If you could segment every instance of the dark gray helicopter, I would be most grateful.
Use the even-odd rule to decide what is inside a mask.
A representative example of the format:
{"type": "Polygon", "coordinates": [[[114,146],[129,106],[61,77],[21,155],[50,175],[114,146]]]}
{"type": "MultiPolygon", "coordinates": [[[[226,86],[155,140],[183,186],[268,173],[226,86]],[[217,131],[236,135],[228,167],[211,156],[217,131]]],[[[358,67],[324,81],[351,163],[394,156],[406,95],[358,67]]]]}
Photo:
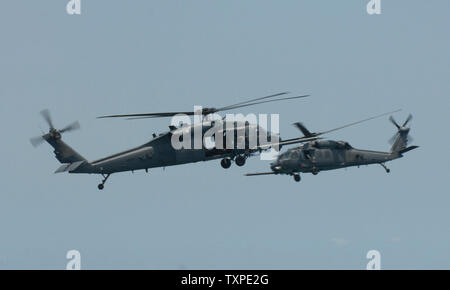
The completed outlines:
{"type": "MultiPolygon", "coordinates": [[[[48,110],[43,110],[41,114],[50,127],[48,133],[30,140],[34,147],[45,141],[53,147],[57,160],[63,164],[55,173],[61,172],[95,174],[101,174],[104,180],[97,186],[100,190],[104,188],[104,184],[112,173],[139,170],[148,170],[149,168],[162,167],[217,159],[221,159],[221,167],[230,168],[232,160],[239,166],[244,166],[247,157],[260,153],[273,147],[303,142],[316,139],[306,137],[281,140],[279,136],[266,131],[258,125],[245,123],[242,127],[235,122],[229,122],[221,120],[179,127],[169,126],[170,131],[165,132],[158,135],[153,134],[153,139],[143,145],[91,162],[87,160],[63,141],[61,137],[61,133],[72,131],[80,128],[79,122],[75,122],[60,130],[55,129],[48,110]],[[171,143],[171,139],[174,134],[178,134],[181,130],[187,130],[193,135],[198,126],[202,135],[213,126],[214,122],[224,122],[223,139],[226,135],[239,136],[244,130],[244,148],[234,147],[230,149],[207,148],[195,149],[174,149],[171,143]],[[250,130],[255,130],[257,135],[264,134],[269,136],[268,140],[279,140],[267,144],[248,147],[249,134],[250,130]]],[[[219,112],[265,103],[303,98],[309,95],[273,99],[276,97],[288,94],[288,91],[276,94],[258,98],[219,108],[204,108],[201,113],[203,117],[219,112]]],[[[125,117],[131,119],[170,117],[180,114],[191,116],[197,112],[174,112],[114,115],[104,116],[98,118],[118,118],[125,117]]]]}
{"type": "MultiPolygon", "coordinates": [[[[418,148],[418,146],[408,146],[408,141],[413,138],[407,136],[411,128],[405,127],[412,119],[411,113],[406,120],[401,126],[390,116],[389,120],[395,125],[398,131],[390,140],[392,146],[389,152],[384,152],[355,149],[349,143],[344,141],[322,140],[318,140],[310,141],[300,146],[290,149],[279,155],[276,161],[271,164],[271,172],[253,173],[246,174],[246,176],[271,175],[285,174],[293,176],[295,181],[299,182],[301,180],[300,173],[311,173],[315,175],[322,171],[362,165],[377,164],[381,165],[388,174],[391,171],[383,164],[389,161],[403,157],[403,154],[411,150],[418,148]]],[[[303,133],[305,137],[311,138],[320,136],[328,132],[312,133],[301,123],[295,123],[298,129],[303,133]]]]}
{"type": "MultiPolygon", "coordinates": [[[[247,157],[258,154],[265,150],[275,147],[279,149],[283,146],[305,142],[318,139],[319,134],[283,140],[254,124],[246,124],[240,127],[234,122],[219,120],[219,122],[225,122],[225,129],[222,133],[225,140],[226,135],[238,136],[240,132],[244,131],[244,141],[245,145],[243,149],[235,147],[231,149],[206,148],[196,149],[174,149],[171,143],[171,138],[181,130],[188,130],[193,135],[197,126],[202,126],[202,135],[212,126],[212,121],[199,124],[179,127],[169,126],[170,131],[158,135],[154,134],[152,140],[138,147],[109,156],[95,161],[89,162],[61,139],[61,133],[79,129],[80,125],[76,122],[60,130],[55,129],[48,110],[43,110],[41,114],[50,127],[49,133],[31,139],[31,143],[36,146],[45,141],[53,147],[56,158],[63,164],[55,173],[64,172],[73,173],[100,174],[104,177],[98,188],[103,189],[106,181],[112,173],[130,171],[160,167],[220,159],[222,167],[229,168],[232,160],[239,166],[243,166],[247,157]],[[250,147],[249,137],[250,127],[256,130],[257,135],[264,134],[268,135],[270,140],[276,140],[250,147]]],[[[277,99],[270,99],[287,93],[281,93],[260,98],[217,109],[211,108],[203,111],[203,115],[263,103],[307,97],[306,96],[288,97],[277,99]]],[[[168,117],[183,113],[194,116],[194,112],[171,112],[169,113],[134,114],[104,116],[99,118],[120,117],[133,118],[145,118],[168,117]]],[[[329,132],[392,113],[391,112],[360,121],[328,131],[329,132]]]]}

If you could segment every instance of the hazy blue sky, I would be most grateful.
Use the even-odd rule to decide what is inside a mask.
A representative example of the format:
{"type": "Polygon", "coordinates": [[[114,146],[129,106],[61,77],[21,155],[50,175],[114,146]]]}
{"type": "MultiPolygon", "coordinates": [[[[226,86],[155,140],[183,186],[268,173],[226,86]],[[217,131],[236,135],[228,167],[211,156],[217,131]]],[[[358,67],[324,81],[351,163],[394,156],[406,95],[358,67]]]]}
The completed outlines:
{"type": "MultiPolygon", "coordinates": [[[[246,269],[365,268],[367,250],[380,250],[382,268],[450,268],[449,155],[450,36],[450,1],[382,0],[382,15],[370,16],[366,13],[366,0],[341,1],[189,0],[128,1],[82,0],[82,16],[66,15],[64,0],[28,1],[2,1],[0,13],[0,77],[2,153],[0,204],[0,268],[65,268],[67,250],[78,249],[82,256],[82,268],[209,269],[246,269]],[[414,116],[411,132],[420,148],[389,164],[391,171],[389,175],[379,166],[356,168],[303,176],[302,183],[295,183],[289,176],[245,177],[244,172],[267,171],[269,162],[253,158],[242,168],[222,169],[217,161],[139,172],[112,175],[103,191],[97,191],[100,176],[86,175],[52,174],[59,166],[48,144],[34,150],[28,139],[48,129],[38,114],[41,109],[50,108],[57,128],[79,119],[83,130],[63,136],[65,141],[90,160],[147,142],[153,132],[166,131],[169,120],[122,121],[94,119],[102,114],[184,110],[190,110],[193,105],[219,106],[285,90],[313,96],[308,99],[244,109],[242,113],[280,113],[281,134],[285,139],[300,135],[291,124],[301,120],[312,130],[322,130],[397,108],[404,109],[395,116],[401,123],[410,111],[414,116]]],[[[354,147],[381,150],[389,150],[387,141],[396,130],[385,118],[334,133],[328,137],[349,141],[354,147]]]]}

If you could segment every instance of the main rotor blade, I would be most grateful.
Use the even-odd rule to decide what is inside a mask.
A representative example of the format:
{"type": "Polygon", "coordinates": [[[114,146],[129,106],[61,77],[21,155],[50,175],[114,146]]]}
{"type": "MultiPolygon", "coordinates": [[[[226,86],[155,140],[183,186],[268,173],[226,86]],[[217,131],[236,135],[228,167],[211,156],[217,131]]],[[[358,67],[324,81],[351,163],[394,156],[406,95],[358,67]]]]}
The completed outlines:
{"type": "Polygon", "coordinates": [[[170,117],[174,116],[178,114],[190,115],[194,115],[194,112],[190,111],[192,112],[172,112],[154,113],[150,113],[132,114],[128,114],[108,115],[96,117],[99,119],[104,118],[118,118],[127,117],[133,119],[151,118],[166,117],[170,117]]]}
{"type": "Polygon", "coordinates": [[[282,146],[295,144],[308,142],[320,139],[322,139],[321,137],[317,137],[314,136],[310,137],[302,137],[289,139],[278,141],[280,142],[269,143],[261,145],[259,145],[256,149],[266,150],[273,147],[277,146],[281,149],[282,146]]]}
{"type": "Polygon", "coordinates": [[[302,132],[305,137],[310,137],[314,136],[314,133],[311,133],[301,122],[297,122],[293,124],[295,125],[293,126],[295,126],[302,132]]]}
{"type": "Polygon", "coordinates": [[[38,136],[36,137],[30,138],[30,141],[33,147],[36,147],[41,144],[45,141],[43,137],[42,136],[38,136]]]}
{"type": "MultiPolygon", "coordinates": [[[[276,143],[270,143],[258,146],[258,149],[260,149],[264,150],[278,145],[279,146],[289,145],[294,144],[307,142],[322,139],[320,136],[322,135],[348,127],[364,122],[377,118],[390,114],[400,111],[401,110],[397,110],[395,111],[389,112],[371,117],[366,119],[355,122],[329,130],[317,133],[312,133],[308,131],[309,132],[308,136],[307,136],[296,138],[284,140],[281,141],[276,143]]],[[[300,123],[296,123],[293,125],[296,125],[301,131],[300,126],[307,130],[304,126],[300,123]]]]}
{"type": "Polygon", "coordinates": [[[267,96],[256,98],[246,101],[222,107],[216,110],[221,111],[228,110],[232,107],[233,107],[245,104],[252,102],[260,101],[261,100],[275,97],[287,94],[290,92],[283,92],[279,93],[267,96]]]}
{"type": "MultiPolygon", "coordinates": [[[[283,95],[290,93],[288,92],[282,92],[275,94],[271,95],[257,98],[235,104],[219,108],[220,109],[212,108],[203,108],[203,114],[208,114],[247,106],[259,104],[267,102],[271,102],[281,100],[293,99],[305,97],[307,96],[301,96],[295,97],[285,98],[274,100],[266,100],[266,99],[277,97],[283,95]],[[256,102],[263,100],[267,101],[260,102],[256,102]]],[[[168,112],[150,113],[128,114],[121,114],[100,116],[96,118],[104,118],[124,118],[122,117],[128,118],[131,120],[137,119],[152,118],[167,117],[171,117],[180,114],[191,116],[196,113],[192,111],[186,112],[179,111],[177,112],[168,112]]]]}
{"type": "Polygon", "coordinates": [[[355,122],[338,127],[333,129],[321,132],[314,134],[315,136],[319,136],[325,134],[335,131],[358,124],[371,120],[395,113],[401,111],[401,109],[385,113],[378,115],[365,119],[355,122]]]}
{"type": "Polygon", "coordinates": [[[40,112],[40,113],[44,119],[48,124],[50,128],[50,129],[54,129],[54,128],[50,114],[49,110],[47,109],[45,109],[40,112]]]}
{"type": "Polygon", "coordinates": [[[390,116],[389,119],[394,125],[395,127],[396,125],[397,129],[400,129],[400,125],[398,124],[392,116],[390,116]]]}
{"type": "Polygon", "coordinates": [[[295,99],[304,98],[311,96],[309,95],[304,95],[300,96],[290,97],[276,99],[272,100],[261,101],[252,103],[239,105],[231,106],[225,108],[217,109],[217,111],[221,111],[230,110],[243,107],[266,103],[279,101],[295,99]]]}
{"type": "Polygon", "coordinates": [[[403,124],[402,127],[405,127],[412,119],[412,114],[409,114],[407,118],[403,124]]]}
{"type": "Polygon", "coordinates": [[[67,132],[80,129],[80,125],[78,121],[76,121],[74,122],[60,130],[58,131],[61,133],[67,132]]]}

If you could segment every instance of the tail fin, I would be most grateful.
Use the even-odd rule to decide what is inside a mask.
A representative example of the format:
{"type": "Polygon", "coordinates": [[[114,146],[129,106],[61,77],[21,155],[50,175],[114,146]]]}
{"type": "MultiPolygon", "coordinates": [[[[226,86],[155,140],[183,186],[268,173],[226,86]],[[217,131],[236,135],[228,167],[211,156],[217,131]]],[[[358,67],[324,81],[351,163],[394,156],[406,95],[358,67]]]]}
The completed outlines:
{"type": "Polygon", "coordinates": [[[411,113],[406,120],[401,126],[396,122],[392,116],[388,119],[395,125],[398,130],[396,134],[390,139],[390,143],[392,143],[391,152],[392,153],[399,153],[401,154],[407,152],[416,148],[418,148],[418,146],[413,146],[407,147],[409,141],[412,141],[412,137],[408,135],[410,130],[411,129],[405,126],[411,121],[412,117],[411,113]]]}
{"type": "Polygon", "coordinates": [[[406,130],[400,130],[396,133],[394,142],[393,143],[390,151],[393,152],[399,152],[407,148],[409,128],[406,128],[406,130]]]}
{"type": "Polygon", "coordinates": [[[56,159],[61,163],[73,163],[79,161],[85,161],[87,160],[83,157],[77,152],[63,141],[62,140],[60,136],[52,136],[52,132],[47,134],[42,137],[55,149],[54,152],[56,159]]]}

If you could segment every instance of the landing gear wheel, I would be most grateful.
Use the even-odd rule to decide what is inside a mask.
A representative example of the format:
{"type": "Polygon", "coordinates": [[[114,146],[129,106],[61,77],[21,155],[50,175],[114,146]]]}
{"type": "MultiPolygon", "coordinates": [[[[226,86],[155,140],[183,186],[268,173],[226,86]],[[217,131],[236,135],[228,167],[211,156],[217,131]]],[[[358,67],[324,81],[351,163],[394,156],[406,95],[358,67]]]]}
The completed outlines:
{"type": "Polygon", "coordinates": [[[294,174],[293,176],[295,181],[298,182],[300,182],[301,178],[299,174],[294,174]]]}
{"type": "Polygon", "coordinates": [[[379,164],[385,169],[386,173],[390,173],[390,169],[385,166],[385,164],[381,163],[379,164]]]}
{"type": "Polygon", "coordinates": [[[243,166],[245,164],[246,160],[245,156],[241,155],[240,155],[236,157],[235,160],[236,165],[241,166],[243,166]]]}
{"type": "Polygon", "coordinates": [[[221,161],[221,166],[225,169],[229,168],[231,165],[231,160],[228,158],[223,158],[221,161]]]}
{"type": "Polygon", "coordinates": [[[103,178],[102,183],[98,184],[98,188],[99,190],[103,190],[104,189],[104,185],[108,178],[109,178],[110,174],[102,174],[103,178]]]}

